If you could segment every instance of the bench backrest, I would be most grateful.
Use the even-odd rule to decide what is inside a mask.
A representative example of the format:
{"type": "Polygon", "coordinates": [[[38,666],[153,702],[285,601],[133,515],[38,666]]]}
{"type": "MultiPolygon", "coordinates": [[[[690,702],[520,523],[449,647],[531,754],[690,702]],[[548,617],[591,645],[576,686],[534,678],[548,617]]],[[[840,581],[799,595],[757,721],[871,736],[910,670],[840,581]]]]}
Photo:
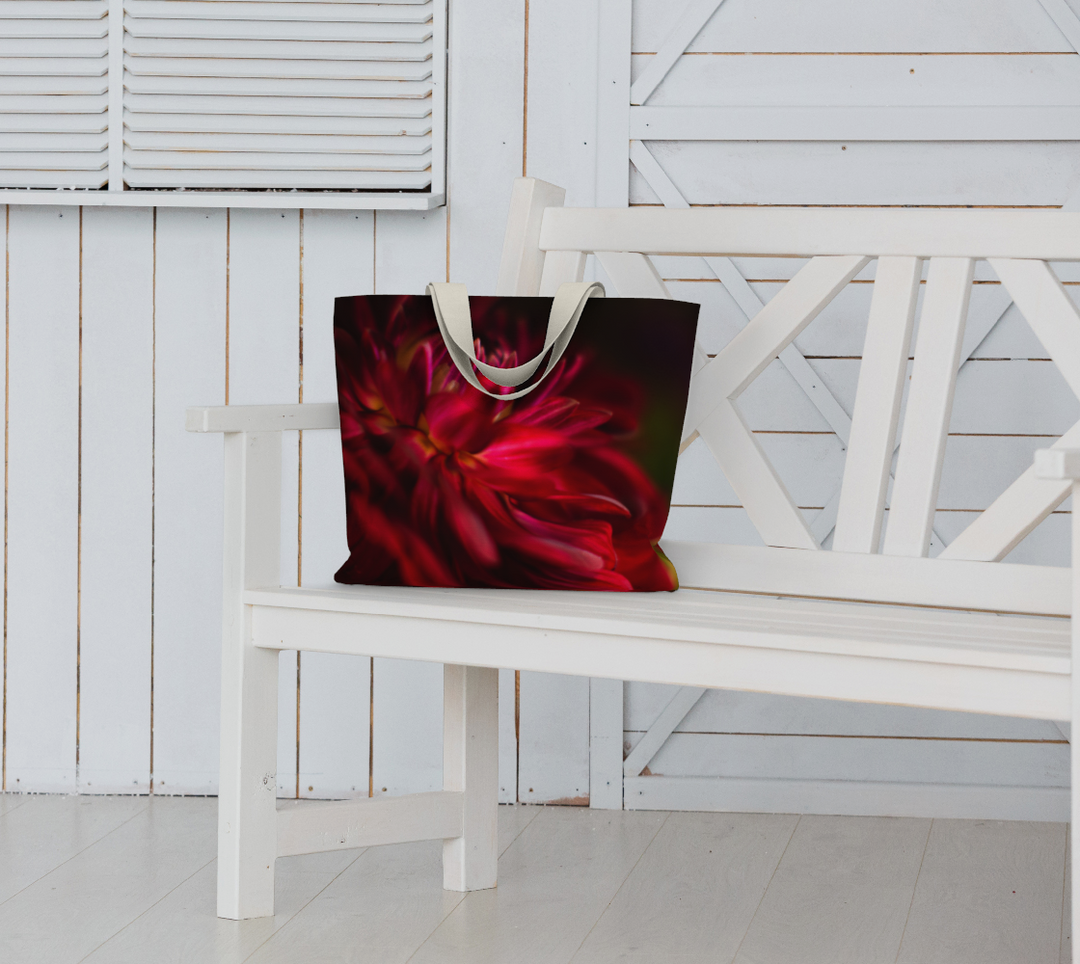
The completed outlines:
{"type": "MultiPolygon", "coordinates": [[[[757,208],[564,209],[562,190],[531,178],[515,183],[498,288],[500,294],[550,294],[564,281],[581,280],[587,254],[593,253],[621,296],[671,298],[649,255],[702,255],[725,285],[746,285],[729,258],[737,256],[797,257],[810,259],[714,358],[698,352],[684,432],[683,447],[699,436],[712,452],[767,548],[663,543],[678,567],[683,586],[885,602],[1066,615],[1071,611],[1066,569],[997,563],[1068,496],[1070,483],[1037,479],[1029,468],[933,561],[928,554],[976,260],[986,259],[1070,386],[1080,397],[1080,316],[1048,261],[1080,261],[1080,214],[1053,211],[757,208]],[[814,535],[739,411],[738,397],[860,271],[876,260],[876,273],[830,553],[822,553],[814,535]],[[910,352],[914,358],[895,471],[891,474],[910,352]],[[915,345],[912,334],[924,262],[929,262],[915,345]]],[[[1058,440],[1057,446],[1080,445],[1080,423],[1058,440]]]]}

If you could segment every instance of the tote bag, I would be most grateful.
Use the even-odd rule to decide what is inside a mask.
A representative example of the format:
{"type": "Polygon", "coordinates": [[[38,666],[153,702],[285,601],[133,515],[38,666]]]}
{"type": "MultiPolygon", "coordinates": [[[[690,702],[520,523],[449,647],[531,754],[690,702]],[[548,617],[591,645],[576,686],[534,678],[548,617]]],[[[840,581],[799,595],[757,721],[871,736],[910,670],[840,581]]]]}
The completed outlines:
{"type": "Polygon", "coordinates": [[[378,295],[336,298],[334,324],[349,556],[335,577],[338,582],[383,585],[638,591],[675,590],[678,576],[658,544],[666,522],[689,386],[699,305],[666,300],[604,298],[601,285],[564,284],[555,297],[468,297],[462,285],[430,285],[426,296],[378,295]]]}

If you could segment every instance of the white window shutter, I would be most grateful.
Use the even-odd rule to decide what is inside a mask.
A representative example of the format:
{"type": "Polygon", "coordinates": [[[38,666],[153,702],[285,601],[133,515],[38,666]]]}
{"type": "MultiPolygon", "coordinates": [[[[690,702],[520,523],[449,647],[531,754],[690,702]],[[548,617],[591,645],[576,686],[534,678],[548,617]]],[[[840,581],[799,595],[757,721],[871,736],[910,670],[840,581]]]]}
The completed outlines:
{"type": "Polygon", "coordinates": [[[445,101],[437,73],[444,61],[445,37],[445,0],[393,0],[381,3],[262,0],[128,0],[124,5],[124,180],[129,188],[441,191],[442,153],[445,101]]]}
{"type": "Polygon", "coordinates": [[[108,0],[0,0],[0,188],[101,188],[108,180],[108,0]]]}

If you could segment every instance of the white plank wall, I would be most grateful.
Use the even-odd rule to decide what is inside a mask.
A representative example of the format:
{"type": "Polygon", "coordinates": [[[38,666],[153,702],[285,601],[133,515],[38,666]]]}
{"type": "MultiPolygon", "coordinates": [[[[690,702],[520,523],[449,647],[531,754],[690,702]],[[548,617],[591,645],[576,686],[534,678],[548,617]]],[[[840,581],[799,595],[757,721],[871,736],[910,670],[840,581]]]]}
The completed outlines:
{"type": "Polygon", "coordinates": [[[80,210],[72,207],[38,208],[11,206],[8,213],[8,343],[12,358],[7,417],[7,605],[5,734],[5,779],[10,788],[71,792],[75,791],[78,714],[79,440],[80,210]]]}
{"type": "MultiPolygon", "coordinates": [[[[213,794],[216,788],[220,611],[221,443],[183,432],[183,409],[189,405],[334,399],[331,315],[335,295],[420,292],[429,280],[464,280],[475,293],[493,291],[512,177],[526,173],[564,186],[568,205],[660,203],[642,173],[622,163],[631,79],[643,75],[690,0],[547,0],[543,3],[454,0],[450,14],[449,205],[426,213],[1,207],[6,263],[6,327],[11,366],[6,409],[7,586],[3,783],[7,790],[213,794]]],[[[911,0],[882,6],[850,0],[725,0],[647,101],[647,107],[943,105],[970,109],[1080,104],[1080,58],[1037,0],[911,0]]],[[[1067,786],[1067,748],[1054,725],[712,691],[703,697],[649,764],[647,775],[857,781],[894,778],[911,784],[1067,786]]],[[[1022,141],[1003,126],[1000,141],[841,141],[650,141],[645,144],[676,189],[691,203],[1060,205],[1080,188],[1080,146],[1074,140],[1022,141]]],[[[279,794],[334,798],[441,788],[441,667],[400,661],[282,654],[280,685],[279,794]]],[[[949,541],[1029,464],[1033,450],[1080,419],[1080,406],[1013,305],[960,369],[934,526],[949,541]]],[[[590,798],[590,681],[507,671],[501,674],[500,799],[585,804],[590,798]]],[[[775,362],[743,397],[742,411],[810,523],[834,494],[844,470],[844,447],[786,370],[775,362]]],[[[282,579],[325,584],[345,556],[340,458],[334,432],[285,439],[282,579]]],[[[871,293],[872,264],[795,340],[817,376],[851,412],[871,293]]],[[[699,440],[681,458],[669,535],[758,541],[734,493],[699,440]]],[[[673,296],[702,303],[701,343],[713,353],[746,323],[739,306],[703,261],[665,257],[657,265],[673,296]]],[[[631,684],[626,686],[623,751],[632,749],[672,697],[670,689],[631,684]]],[[[1017,560],[1067,561],[1067,503],[1013,552],[1017,560]]],[[[798,261],[733,259],[755,295],[766,303],[801,265],[798,261]]],[[[993,272],[979,264],[971,317],[991,322],[1006,305],[993,272]]],[[[1062,275],[1080,303],[1080,269],[1062,275]]]]}
{"type": "Polygon", "coordinates": [[[89,207],[83,210],[81,524],[79,786],[84,792],[146,792],[149,788],[151,637],[152,612],[154,373],[154,211],[146,208],[113,212],[89,207]]]}
{"type": "MultiPolygon", "coordinates": [[[[1006,105],[1076,104],[1080,58],[1037,1],[997,0],[991,4],[946,0],[930,8],[913,0],[884,8],[837,0],[809,6],[775,0],[729,0],[718,8],[646,102],[649,107],[751,107],[759,117],[780,106],[964,105],[974,110],[1006,105]]],[[[748,777],[802,782],[895,780],[911,786],[949,784],[961,811],[979,813],[979,786],[1068,787],[1068,749],[1055,725],[712,691],[702,697],[650,762],[645,776],[712,778],[711,784],[640,780],[627,789],[626,806],[690,805],[725,807],[727,788],[748,777]]],[[[890,115],[879,110],[875,138],[843,141],[770,140],[768,130],[746,141],[652,141],[645,144],[675,188],[689,203],[1062,205],[1080,186],[1080,154],[1074,141],[1024,142],[1003,123],[997,141],[941,143],[948,131],[926,127],[926,141],[889,142],[890,115]]],[[[1074,424],[1080,407],[1015,307],[1010,307],[975,351],[959,374],[934,528],[950,541],[1029,464],[1033,451],[1074,424]]],[[[745,415],[810,524],[833,497],[844,471],[844,446],[796,383],[777,361],[743,397],[745,415]]],[[[796,340],[797,347],[846,412],[852,412],[875,268],[872,264],[796,340]]],[[[737,498],[699,440],[682,456],[668,535],[760,543],[737,498]]],[[[673,296],[702,303],[702,342],[713,353],[747,322],[744,314],[704,262],[696,259],[657,259],[673,296]]],[[[671,7],[660,0],[635,0],[632,69],[635,80],[649,70],[672,28],[671,7]]],[[[635,746],[675,694],[670,687],[626,686],[624,751],[635,746]]],[[[1066,517],[1059,510],[1014,551],[1013,558],[1062,564],[1068,561],[1066,517]]],[[[797,260],[734,259],[756,296],[767,302],[803,264],[797,260]]],[[[1008,303],[988,265],[978,265],[968,328],[991,325],[1008,303]]],[[[629,203],[656,204],[661,199],[643,174],[632,167],[629,203]]],[[[905,799],[932,808],[915,788],[905,799]]],[[[843,810],[842,789],[833,795],[833,805],[843,810]]],[[[1078,280],[1070,266],[1064,280],[1078,280]]]]}
{"type": "Polygon", "coordinates": [[[183,411],[193,396],[224,404],[226,392],[226,340],[228,256],[226,210],[162,209],[157,210],[155,303],[154,578],[153,778],[155,791],[166,793],[210,793],[217,785],[221,609],[222,494],[223,450],[184,431],[183,411]]]}

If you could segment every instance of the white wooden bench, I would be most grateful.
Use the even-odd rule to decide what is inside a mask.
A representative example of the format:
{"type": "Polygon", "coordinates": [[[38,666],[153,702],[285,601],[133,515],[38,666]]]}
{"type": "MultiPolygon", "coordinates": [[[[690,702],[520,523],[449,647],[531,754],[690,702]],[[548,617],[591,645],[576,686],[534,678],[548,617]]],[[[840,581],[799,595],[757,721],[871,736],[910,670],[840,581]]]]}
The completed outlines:
{"type": "Polygon", "coordinates": [[[280,431],[336,428],[335,404],[190,409],[189,430],[225,433],[225,548],[218,914],[233,919],[272,915],[276,856],[419,839],[444,839],[444,887],[455,890],[488,889],[496,884],[497,668],[508,668],[1063,720],[1073,718],[1070,653],[1071,570],[998,562],[1069,494],[1080,474],[1080,426],[1072,428],[934,560],[928,551],[975,261],[987,259],[1073,390],[1080,396],[1080,316],[1047,261],[1080,261],[1080,215],[1053,211],[849,209],[567,209],[554,186],[521,178],[515,186],[498,286],[500,294],[551,294],[561,281],[581,279],[587,253],[594,253],[621,296],[670,297],[647,254],[810,257],[796,275],[714,359],[698,352],[683,443],[702,437],[740,498],[766,547],[665,541],[684,588],[670,595],[353,587],[285,588],[278,586],[280,431]],[[444,791],[403,797],[276,807],[277,651],[285,649],[444,662],[444,791]],[[874,289],[831,552],[821,548],[739,412],[738,397],[846,284],[876,258],[874,289]],[[883,518],[911,347],[914,359],[887,519],[883,518]],[[917,337],[911,346],[916,302],[925,261],[929,262],[917,337]]]}

